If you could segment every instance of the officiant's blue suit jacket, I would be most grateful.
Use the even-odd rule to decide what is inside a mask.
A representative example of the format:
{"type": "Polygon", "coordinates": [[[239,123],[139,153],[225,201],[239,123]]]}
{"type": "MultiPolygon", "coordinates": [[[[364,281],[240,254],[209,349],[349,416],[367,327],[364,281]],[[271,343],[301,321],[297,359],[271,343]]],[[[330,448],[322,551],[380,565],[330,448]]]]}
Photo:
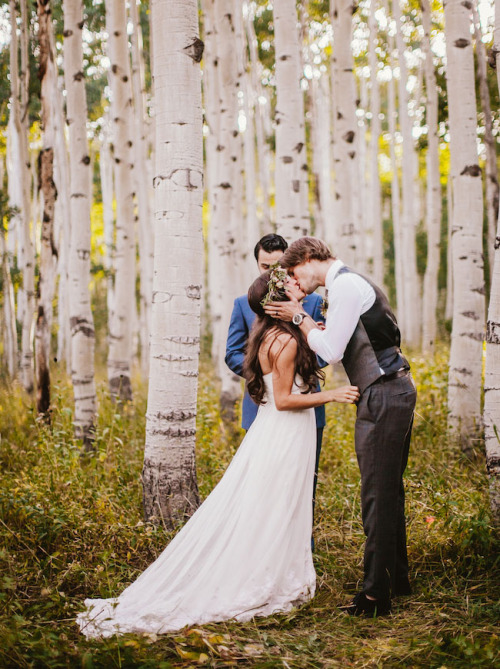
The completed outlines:
{"type": "MultiPolygon", "coordinates": [[[[247,296],[244,295],[235,299],[228,332],[225,361],[228,366],[235,374],[242,376],[245,347],[249,333],[255,318],[255,314],[250,308],[247,296]]],[[[306,312],[316,321],[325,321],[321,314],[322,298],[316,292],[304,297],[302,304],[306,312]]],[[[242,408],[242,428],[248,430],[256,416],[258,408],[245,390],[242,408]]],[[[317,427],[322,429],[325,425],[325,410],[322,406],[315,409],[317,427]]],[[[325,365],[321,360],[319,364],[325,365]]]]}

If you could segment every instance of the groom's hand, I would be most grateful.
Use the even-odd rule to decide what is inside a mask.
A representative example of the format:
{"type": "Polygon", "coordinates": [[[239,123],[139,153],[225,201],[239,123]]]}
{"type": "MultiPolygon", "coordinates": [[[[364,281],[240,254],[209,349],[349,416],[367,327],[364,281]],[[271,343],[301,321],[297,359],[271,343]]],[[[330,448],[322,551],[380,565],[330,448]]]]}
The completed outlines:
{"type": "Polygon", "coordinates": [[[290,301],[286,302],[276,302],[272,301],[267,303],[264,307],[265,312],[270,316],[279,320],[290,322],[295,314],[303,313],[303,308],[297,299],[290,295],[290,301]]]}

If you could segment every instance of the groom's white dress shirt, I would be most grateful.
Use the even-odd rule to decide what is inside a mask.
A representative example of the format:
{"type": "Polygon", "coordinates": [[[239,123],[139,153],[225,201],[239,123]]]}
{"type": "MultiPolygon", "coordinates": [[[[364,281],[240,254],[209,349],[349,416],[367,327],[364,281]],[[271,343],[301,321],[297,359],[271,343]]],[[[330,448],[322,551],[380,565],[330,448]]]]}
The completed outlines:
{"type": "Polygon", "coordinates": [[[350,272],[343,273],[337,277],[338,272],[345,264],[338,259],[333,262],[328,271],[325,280],[325,286],[328,292],[328,308],[326,320],[326,326],[325,330],[315,329],[310,331],[307,338],[310,348],[318,355],[331,364],[338,362],[343,358],[344,352],[362,314],[369,310],[374,303],[376,298],[375,292],[371,285],[360,276],[350,272]]]}

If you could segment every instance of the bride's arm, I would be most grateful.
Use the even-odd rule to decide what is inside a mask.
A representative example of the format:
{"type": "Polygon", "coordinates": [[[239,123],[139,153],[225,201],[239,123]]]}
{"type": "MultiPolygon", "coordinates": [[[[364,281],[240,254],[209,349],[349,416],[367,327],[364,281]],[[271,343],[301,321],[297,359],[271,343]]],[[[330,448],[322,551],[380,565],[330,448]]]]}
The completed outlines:
{"type": "Polygon", "coordinates": [[[292,389],[294,381],[294,367],[297,350],[297,344],[295,340],[287,335],[279,335],[269,350],[272,366],[272,378],[275,404],[278,411],[287,410],[313,408],[330,402],[353,403],[359,399],[359,393],[357,387],[351,386],[346,386],[336,389],[304,394],[293,394],[292,389]]]}

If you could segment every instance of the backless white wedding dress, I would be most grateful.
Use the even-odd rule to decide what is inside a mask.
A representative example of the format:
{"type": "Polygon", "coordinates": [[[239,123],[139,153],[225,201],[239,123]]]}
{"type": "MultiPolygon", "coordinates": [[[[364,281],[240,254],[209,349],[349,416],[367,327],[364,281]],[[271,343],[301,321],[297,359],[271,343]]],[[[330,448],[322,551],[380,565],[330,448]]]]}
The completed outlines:
{"type": "MultiPolygon", "coordinates": [[[[156,560],[116,599],[85,599],[86,610],[78,615],[77,621],[82,633],[89,637],[103,637],[126,633],[166,633],[191,625],[226,620],[246,621],[256,616],[264,616],[286,611],[313,598],[316,580],[311,551],[313,481],[316,449],[316,429],[314,409],[278,411],[274,404],[271,373],[264,376],[267,391],[266,404],[260,407],[256,418],[220,482],[156,560]]],[[[295,383],[292,392],[301,392],[295,383]]]]}

